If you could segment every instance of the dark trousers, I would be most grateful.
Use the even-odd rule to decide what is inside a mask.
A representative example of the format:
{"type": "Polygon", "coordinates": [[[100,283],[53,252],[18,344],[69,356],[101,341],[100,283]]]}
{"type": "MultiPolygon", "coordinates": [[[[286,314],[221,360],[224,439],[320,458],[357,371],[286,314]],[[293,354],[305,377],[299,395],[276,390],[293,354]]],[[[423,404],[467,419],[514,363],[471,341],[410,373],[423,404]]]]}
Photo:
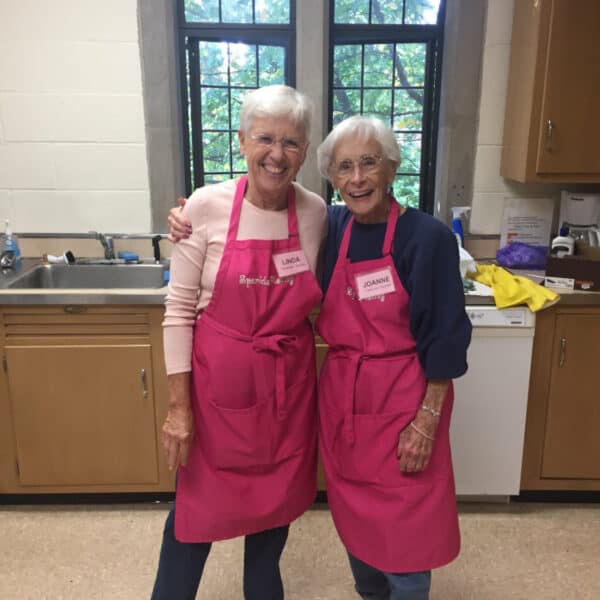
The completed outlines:
{"type": "Polygon", "coordinates": [[[348,553],[351,568],[355,581],[355,589],[364,600],[428,600],[431,578],[431,571],[427,571],[411,573],[389,573],[383,572],[365,563],[348,553]]]}
{"type": "MultiPolygon", "coordinates": [[[[171,510],[165,524],[157,574],[151,600],[194,600],[196,595],[205,564],[211,548],[211,543],[183,543],[176,540],[174,534],[174,510],[171,510]]],[[[245,600],[283,600],[284,594],[279,565],[279,560],[287,539],[289,526],[280,527],[245,536],[243,588],[245,600]]]]}

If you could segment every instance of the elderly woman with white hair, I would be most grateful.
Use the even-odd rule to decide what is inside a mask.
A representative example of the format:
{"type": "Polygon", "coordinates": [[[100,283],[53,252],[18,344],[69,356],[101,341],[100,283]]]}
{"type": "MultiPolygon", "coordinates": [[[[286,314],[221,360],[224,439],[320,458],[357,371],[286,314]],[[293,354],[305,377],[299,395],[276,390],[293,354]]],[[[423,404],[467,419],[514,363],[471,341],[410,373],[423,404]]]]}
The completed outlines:
{"type": "Polygon", "coordinates": [[[315,328],[330,346],[321,371],[319,388],[320,446],[326,476],[328,501],[338,533],[347,549],[357,591],[364,599],[417,600],[429,598],[430,570],[452,561],[459,552],[459,533],[449,441],[449,427],[453,398],[451,379],[466,372],[466,353],[472,329],[464,308],[464,295],[458,267],[458,251],[455,238],[445,225],[421,211],[399,205],[390,192],[400,160],[399,148],[393,132],[379,120],[353,116],[337,125],[318,148],[319,168],[346,205],[330,207],[323,280],[324,298],[315,328]]]}
{"type": "MultiPolygon", "coordinates": [[[[348,553],[357,592],[367,600],[423,600],[428,598],[432,571],[456,558],[460,543],[449,441],[449,426],[453,400],[452,379],[464,374],[471,327],[464,308],[464,295],[458,267],[458,251],[455,237],[443,223],[415,209],[398,205],[390,190],[400,163],[400,151],[393,132],[377,119],[357,116],[337,124],[318,149],[319,170],[331,183],[345,205],[328,207],[329,228],[324,253],[323,291],[325,295],[315,327],[329,346],[319,380],[320,449],[325,470],[328,501],[336,527],[348,553]]],[[[184,224],[177,210],[171,211],[171,233],[180,238],[184,224]]]]}
{"type": "Polygon", "coordinates": [[[177,468],[176,500],[166,522],[153,600],[194,599],[212,542],[245,535],[244,594],[248,600],[278,600],[284,597],[278,562],[288,535],[288,525],[311,505],[316,495],[316,385],[314,341],[308,315],[322,297],[315,273],[317,258],[326,227],[325,201],[293,181],[306,157],[312,107],[305,96],[286,86],[269,86],[250,92],[243,104],[240,117],[239,142],[247,164],[247,176],[197,189],[186,202],[182,215],[190,227],[189,235],[174,247],[164,323],[165,357],[169,389],[168,413],[162,433],[169,468],[177,468]]]}

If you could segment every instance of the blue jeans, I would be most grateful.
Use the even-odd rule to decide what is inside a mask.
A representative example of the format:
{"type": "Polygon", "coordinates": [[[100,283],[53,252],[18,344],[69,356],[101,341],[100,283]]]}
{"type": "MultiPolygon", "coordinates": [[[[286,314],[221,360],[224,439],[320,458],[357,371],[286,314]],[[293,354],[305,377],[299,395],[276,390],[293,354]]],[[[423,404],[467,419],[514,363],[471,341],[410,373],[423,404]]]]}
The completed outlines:
{"type": "Polygon", "coordinates": [[[350,565],[355,581],[355,589],[364,600],[428,600],[431,580],[431,571],[427,571],[411,573],[387,573],[370,566],[348,553],[350,565]]]}
{"type": "MultiPolygon", "coordinates": [[[[205,564],[211,548],[211,543],[183,543],[176,540],[174,534],[174,510],[171,510],[165,524],[157,574],[151,600],[194,600],[196,595],[205,564]]],[[[279,560],[288,536],[289,525],[245,536],[244,554],[244,599],[249,600],[283,600],[284,594],[279,565],[279,560]]]]}

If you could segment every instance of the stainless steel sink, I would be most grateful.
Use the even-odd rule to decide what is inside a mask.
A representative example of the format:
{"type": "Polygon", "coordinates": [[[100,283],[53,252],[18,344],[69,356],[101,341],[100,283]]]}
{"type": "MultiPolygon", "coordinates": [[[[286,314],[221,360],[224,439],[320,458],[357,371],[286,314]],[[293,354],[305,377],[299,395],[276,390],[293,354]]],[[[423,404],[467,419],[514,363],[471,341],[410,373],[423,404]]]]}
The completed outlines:
{"type": "Polygon", "coordinates": [[[70,289],[119,288],[160,288],[164,286],[164,272],[165,268],[163,264],[92,264],[76,265],[39,265],[13,280],[6,287],[10,288],[31,289],[70,289]]]}

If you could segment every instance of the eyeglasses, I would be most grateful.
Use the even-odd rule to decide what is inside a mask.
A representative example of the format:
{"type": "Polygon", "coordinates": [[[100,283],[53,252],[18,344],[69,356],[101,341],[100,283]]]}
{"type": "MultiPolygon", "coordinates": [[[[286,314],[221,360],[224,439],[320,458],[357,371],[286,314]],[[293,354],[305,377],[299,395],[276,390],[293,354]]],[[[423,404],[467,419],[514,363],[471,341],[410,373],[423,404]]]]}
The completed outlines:
{"type": "Polygon", "coordinates": [[[381,156],[373,154],[367,154],[359,157],[357,161],[350,159],[345,159],[336,164],[333,165],[334,173],[340,177],[347,177],[353,175],[357,166],[362,174],[368,174],[376,172],[380,167],[382,160],[381,156]]]}
{"type": "Polygon", "coordinates": [[[303,149],[306,143],[290,138],[281,138],[277,139],[274,135],[260,133],[249,136],[256,144],[265,148],[272,148],[276,143],[280,143],[283,152],[290,153],[300,153],[303,149]]]}

